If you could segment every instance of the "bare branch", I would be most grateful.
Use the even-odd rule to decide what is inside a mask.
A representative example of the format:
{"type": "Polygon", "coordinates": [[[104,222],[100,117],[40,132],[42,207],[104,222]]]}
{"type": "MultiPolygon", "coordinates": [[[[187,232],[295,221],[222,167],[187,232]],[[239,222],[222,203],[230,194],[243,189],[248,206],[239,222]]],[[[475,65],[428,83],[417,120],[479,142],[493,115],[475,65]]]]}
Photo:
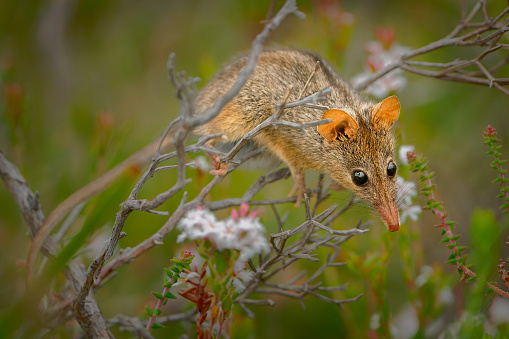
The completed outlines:
{"type": "Polygon", "coordinates": [[[505,88],[509,83],[507,77],[499,77],[494,74],[502,65],[507,64],[509,60],[507,56],[501,58],[497,55],[500,60],[494,67],[486,67],[481,61],[488,55],[508,47],[498,41],[509,31],[509,7],[504,8],[493,20],[488,14],[485,1],[479,0],[475,4],[467,16],[465,2],[462,3],[462,20],[451,32],[443,38],[427,45],[404,53],[399,59],[372,75],[357,86],[358,90],[363,90],[376,81],[390,72],[398,68],[418,75],[451,81],[468,83],[494,87],[509,97],[509,91],[505,88]],[[469,60],[460,61],[456,60],[443,62],[428,62],[409,60],[418,56],[441,49],[458,46],[466,48],[474,46],[483,48],[476,58],[469,60]],[[480,72],[471,71],[466,68],[472,65],[476,65],[480,72]],[[482,17],[483,22],[472,22],[480,13],[482,17]],[[438,68],[442,71],[434,70],[438,68]],[[501,22],[504,16],[505,20],[501,22]]]}

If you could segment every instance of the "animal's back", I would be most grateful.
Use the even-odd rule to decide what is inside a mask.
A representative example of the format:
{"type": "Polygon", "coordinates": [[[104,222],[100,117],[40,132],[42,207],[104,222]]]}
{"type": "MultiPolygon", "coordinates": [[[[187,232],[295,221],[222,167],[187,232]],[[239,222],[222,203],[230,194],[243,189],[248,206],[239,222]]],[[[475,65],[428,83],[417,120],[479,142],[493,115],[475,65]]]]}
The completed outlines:
{"type": "MultiPolygon", "coordinates": [[[[311,52],[291,49],[281,49],[279,50],[267,50],[261,53],[260,58],[253,73],[239,93],[223,110],[215,120],[197,130],[198,134],[224,133],[229,141],[238,139],[262,122],[275,112],[277,105],[282,103],[288,90],[292,89],[288,101],[290,102],[314,93],[323,88],[332,88],[333,92],[323,104],[332,107],[339,107],[361,105],[362,101],[359,97],[341,77],[337,74],[329,63],[319,56],[311,52]],[[319,67],[305,91],[301,93],[319,62],[319,67]]],[[[211,106],[218,97],[226,93],[231,87],[247,61],[247,57],[242,57],[219,72],[204,88],[199,94],[196,104],[197,114],[201,113],[211,106]]],[[[300,107],[296,109],[287,109],[284,116],[284,120],[300,123],[315,121],[321,118],[323,111],[300,107]]]]}

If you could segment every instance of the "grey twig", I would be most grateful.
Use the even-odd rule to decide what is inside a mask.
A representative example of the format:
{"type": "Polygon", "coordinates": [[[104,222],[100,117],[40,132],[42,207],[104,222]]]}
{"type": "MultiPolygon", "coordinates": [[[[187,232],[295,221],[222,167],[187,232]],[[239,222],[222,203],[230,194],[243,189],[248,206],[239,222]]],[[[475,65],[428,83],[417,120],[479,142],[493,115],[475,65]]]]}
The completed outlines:
{"type": "Polygon", "coordinates": [[[493,68],[487,67],[481,61],[488,55],[493,54],[502,49],[507,49],[507,45],[499,42],[502,37],[509,31],[509,7],[504,8],[494,19],[488,16],[485,0],[478,0],[467,16],[464,2],[462,6],[462,20],[451,32],[443,38],[427,45],[404,53],[400,58],[376,73],[357,86],[357,89],[362,90],[395,69],[400,68],[408,72],[428,77],[451,81],[482,85],[496,88],[509,97],[509,91],[505,86],[509,85],[509,79],[495,75],[494,72],[498,71],[502,65],[507,64],[509,60],[504,54],[498,54],[496,58],[501,59],[493,68]],[[474,59],[461,61],[457,60],[442,62],[426,62],[410,60],[416,57],[437,50],[455,46],[468,47],[474,46],[482,48],[481,52],[474,59]],[[482,15],[481,22],[473,22],[474,18],[482,15]],[[479,71],[474,71],[467,68],[472,65],[476,66],[479,71]]]}

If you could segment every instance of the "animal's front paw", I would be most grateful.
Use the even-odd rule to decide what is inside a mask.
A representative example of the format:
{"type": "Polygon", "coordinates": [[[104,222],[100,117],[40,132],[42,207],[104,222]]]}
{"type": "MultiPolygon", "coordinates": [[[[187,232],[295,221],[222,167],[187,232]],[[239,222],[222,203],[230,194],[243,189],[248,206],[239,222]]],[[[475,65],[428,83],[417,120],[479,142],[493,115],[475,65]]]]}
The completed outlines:
{"type": "Polygon", "coordinates": [[[221,163],[220,160],[219,156],[215,154],[209,154],[210,159],[211,169],[210,174],[213,175],[219,175],[221,176],[226,174],[230,165],[230,163],[221,163]]]}

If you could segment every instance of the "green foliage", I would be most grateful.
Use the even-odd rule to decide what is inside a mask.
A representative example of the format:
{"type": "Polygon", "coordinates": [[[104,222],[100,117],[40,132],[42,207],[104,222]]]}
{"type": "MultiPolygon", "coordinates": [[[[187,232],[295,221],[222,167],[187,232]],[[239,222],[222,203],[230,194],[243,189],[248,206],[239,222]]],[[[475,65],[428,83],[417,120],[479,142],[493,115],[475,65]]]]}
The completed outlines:
{"type": "Polygon", "coordinates": [[[490,147],[490,151],[486,152],[486,154],[493,155],[494,159],[491,164],[491,167],[498,171],[498,176],[492,181],[495,183],[499,183],[501,194],[497,195],[497,198],[504,199],[504,203],[499,207],[505,215],[509,213],[509,178],[504,177],[507,172],[508,171],[501,166],[506,164],[508,160],[501,160],[501,154],[499,151],[502,146],[497,144],[501,141],[496,137],[497,133],[495,129],[489,125],[488,125],[484,133],[485,141],[484,143],[490,147]]]}

